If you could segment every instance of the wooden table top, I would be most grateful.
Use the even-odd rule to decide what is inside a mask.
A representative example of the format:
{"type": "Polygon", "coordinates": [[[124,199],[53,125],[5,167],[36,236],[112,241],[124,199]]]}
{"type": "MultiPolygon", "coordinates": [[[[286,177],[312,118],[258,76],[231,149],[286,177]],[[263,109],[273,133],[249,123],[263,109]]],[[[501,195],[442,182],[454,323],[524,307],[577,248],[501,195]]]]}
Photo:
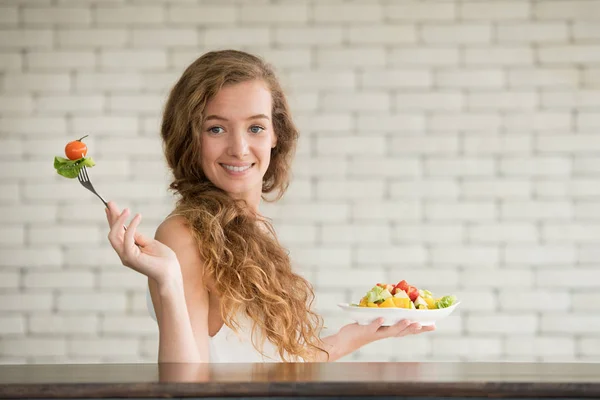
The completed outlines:
{"type": "Polygon", "coordinates": [[[266,396],[400,396],[423,397],[525,397],[600,398],[600,364],[591,363],[391,363],[337,363],[201,364],[100,364],[0,365],[0,398],[74,398],[131,397],[235,397],[266,396]]]}

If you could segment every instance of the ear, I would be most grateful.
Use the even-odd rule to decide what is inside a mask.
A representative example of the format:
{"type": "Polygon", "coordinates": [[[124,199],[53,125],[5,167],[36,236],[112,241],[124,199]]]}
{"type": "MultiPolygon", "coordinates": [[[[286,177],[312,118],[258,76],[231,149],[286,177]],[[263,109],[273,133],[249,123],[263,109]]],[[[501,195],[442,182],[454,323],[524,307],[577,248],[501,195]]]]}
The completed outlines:
{"type": "Polygon", "coordinates": [[[271,147],[274,148],[276,147],[277,143],[277,136],[274,132],[272,139],[272,143],[271,147]]]}

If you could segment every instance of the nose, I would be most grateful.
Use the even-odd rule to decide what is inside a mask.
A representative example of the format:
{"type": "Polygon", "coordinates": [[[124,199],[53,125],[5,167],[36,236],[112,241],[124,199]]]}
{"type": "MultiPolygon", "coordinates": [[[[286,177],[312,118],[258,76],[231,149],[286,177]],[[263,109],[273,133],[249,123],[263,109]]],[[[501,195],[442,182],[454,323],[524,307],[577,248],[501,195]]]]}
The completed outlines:
{"type": "Polygon", "coordinates": [[[245,133],[236,130],[232,135],[230,135],[229,141],[228,152],[230,156],[242,159],[249,153],[249,147],[247,139],[245,133]]]}

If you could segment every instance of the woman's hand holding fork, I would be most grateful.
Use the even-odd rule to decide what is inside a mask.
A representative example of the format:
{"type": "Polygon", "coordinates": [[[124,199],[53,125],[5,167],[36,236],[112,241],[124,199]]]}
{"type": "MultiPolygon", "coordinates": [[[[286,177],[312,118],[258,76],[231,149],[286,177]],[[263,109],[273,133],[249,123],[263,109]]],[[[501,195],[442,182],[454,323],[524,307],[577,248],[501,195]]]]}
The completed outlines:
{"type": "Polygon", "coordinates": [[[175,253],[169,247],[154,239],[137,232],[137,228],[141,220],[141,214],[136,214],[126,229],[125,223],[130,213],[126,207],[121,213],[114,202],[109,201],[108,206],[105,210],[110,230],[108,237],[109,241],[121,260],[122,264],[156,281],[160,287],[174,283],[180,283],[182,279],[179,263],[175,253]]]}

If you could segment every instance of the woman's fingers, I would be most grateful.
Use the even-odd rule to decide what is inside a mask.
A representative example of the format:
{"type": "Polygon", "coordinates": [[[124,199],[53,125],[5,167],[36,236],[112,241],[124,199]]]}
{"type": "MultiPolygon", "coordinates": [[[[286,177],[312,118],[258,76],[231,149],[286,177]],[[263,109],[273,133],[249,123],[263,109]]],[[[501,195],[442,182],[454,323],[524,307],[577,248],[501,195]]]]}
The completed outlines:
{"type": "Polygon", "coordinates": [[[435,330],[435,325],[423,326],[419,323],[408,320],[403,320],[391,326],[387,327],[382,327],[377,330],[377,334],[380,335],[380,338],[395,337],[399,337],[431,331],[435,330]]]}
{"type": "Polygon", "coordinates": [[[137,231],[134,234],[135,243],[142,247],[146,247],[153,240],[137,231]]]}
{"type": "Polygon", "coordinates": [[[407,334],[415,334],[420,332],[422,328],[422,326],[420,323],[416,322],[410,325],[407,330],[408,330],[407,334]]]}
{"type": "Polygon", "coordinates": [[[409,320],[401,320],[393,326],[389,328],[391,328],[389,333],[388,333],[390,337],[406,334],[407,329],[410,329],[411,325],[413,325],[413,322],[409,320]]]}
{"type": "Polygon", "coordinates": [[[384,318],[377,318],[376,320],[372,321],[369,325],[373,332],[378,332],[384,322],[384,318]]]}
{"type": "Polygon", "coordinates": [[[121,213],[115,202],[109,201],[107,204],[107,218],[108,222],[111,227],[113,226],[115,221],[121,213]]]}
{"type": "Polygon", "coordinates": [[[125,208],[118,217],[115,221],[112,228],[116,231],[119,232],[125,231],[124,230],[125,223],[129,215],[130,211],[128,208],[125,208]]]}
{"type": "Polygon", "coordinates": [[[141,220],[141,214],[136,214],[132,221],[130,223],[125,232],[124,237],[124,245],[126,251],[130,251],[135,248],[135,233],[139,224],[141,220]]]}
{"type": "Polygon", "coordinates": [[[375,333],[377,337],[377,340],[389,337],[397,336],[401,331],[407,327],[410,322],[411,321],[403,320],[391,326],[382,326],[378,329],[377,329],[375,333]]]}
{"type": "Polygon", "coordinates": [[[118,217],[111,227],[110,231],[108,236],[109,240],[115,249],[120,248],[123,241],[122,237],[123,237],[124,228],[124,224],[129,213],[129,211],[126,207],[118,217]]]}
{"type": "Polygon", "coordinates": [[[429,332],[435,330],[435,325],[431,325],[423,326],[419,323],[418,322],[414,322],[409,324],[406,328],[400,331],[396,336],[404,336],[413,334],[417,334],[425,332],[429,332]]]}

